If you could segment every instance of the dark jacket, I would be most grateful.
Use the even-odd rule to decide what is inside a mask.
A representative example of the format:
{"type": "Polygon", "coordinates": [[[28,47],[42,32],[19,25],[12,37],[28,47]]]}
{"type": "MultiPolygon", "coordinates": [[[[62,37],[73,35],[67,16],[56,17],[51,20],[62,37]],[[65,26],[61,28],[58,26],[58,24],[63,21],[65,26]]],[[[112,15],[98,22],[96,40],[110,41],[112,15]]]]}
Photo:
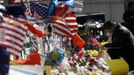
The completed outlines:
{"type": "Polygon", "coordinates": [[[112,44],[106,45],[107,46],[112,48],[108,50],[108,52],[111,56],[112,57],[114,58],[122,56],[120,57],[122,57],[126,60],[130,67],[130,70],[134,69],[134,60],[133,62],[134,56],[134,37],[132,33],[125,27],[121,25],[117,25],[117,28],[116,26],[114,33],[113,31],[112,40],[112,44]]]}
{"type": "Polygon", "coordinates": [[[10,58],[9,60],[9,55],[7,51],[5,50],[7,49],[0,46],[0,75],[6,75],[7,72],[8,74],[9,66],[9,62],[10,58]]]}

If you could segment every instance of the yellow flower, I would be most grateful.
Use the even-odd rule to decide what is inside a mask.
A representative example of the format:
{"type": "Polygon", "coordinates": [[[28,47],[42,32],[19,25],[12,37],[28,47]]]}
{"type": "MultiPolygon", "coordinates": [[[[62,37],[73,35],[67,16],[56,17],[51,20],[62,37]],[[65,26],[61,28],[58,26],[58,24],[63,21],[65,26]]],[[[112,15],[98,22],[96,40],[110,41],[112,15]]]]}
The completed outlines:
{"type": "Polygon", "coordinates": [[[91,56],[95,57],[99,55],[97,54],[99,54],[97,50],[88,50],[89,54],[91,54],[91,56]]]}
{"type": "Polygon", "coordinates": [[[95,57],[99,55],[97,54],[99,54],[97,50],[93,50],[93,56],[95,57]]]}
{"type": "Polygon", "coordinates": [[[108,42],[101,42],[101,44],[102,46],[106,44],[108,44],[108,42]]]}
{"type": "Polygon", "coordinates": [[[108,54],[107,53],[107,50],[101,50],[101,54],[104,55],[108,54]]]}
{"type": "Polygon", "coordinates": [[[88,74],[90,75],[97,75],[96,72],[92,72],[90,73],[88,74]]]}

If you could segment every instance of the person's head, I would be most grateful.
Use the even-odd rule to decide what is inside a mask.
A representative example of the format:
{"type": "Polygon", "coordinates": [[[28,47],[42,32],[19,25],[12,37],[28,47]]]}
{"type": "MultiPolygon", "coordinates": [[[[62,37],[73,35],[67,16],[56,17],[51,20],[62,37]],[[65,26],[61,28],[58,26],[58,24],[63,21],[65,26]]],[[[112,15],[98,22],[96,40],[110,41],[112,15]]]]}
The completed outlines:
{"type": "Polygon", "coordinates": [[[114,31],[117,25],[116,23],[110,21],[106,21],[103,26],[104,31],[107,37],[113,36],[112,35],[112,34],[114,31]]]}
{"type": "Polygon", "coordinates": [[[134,11],[134,2],[132,1],[131,0],[128,4],[127,9],[133,11],[134,11]]]}

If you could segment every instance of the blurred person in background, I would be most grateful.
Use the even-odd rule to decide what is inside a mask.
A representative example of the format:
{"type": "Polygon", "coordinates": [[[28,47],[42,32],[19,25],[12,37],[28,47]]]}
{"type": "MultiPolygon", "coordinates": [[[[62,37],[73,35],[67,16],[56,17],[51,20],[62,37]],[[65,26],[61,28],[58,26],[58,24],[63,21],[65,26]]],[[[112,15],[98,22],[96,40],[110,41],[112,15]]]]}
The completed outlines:
{"type": "Polygon", "coordinates": [[[128,4],[127,9],[123,15],[123,19],[125,23],[124,22],[124,26],[128,28],[133,34],[134,36],[134,2],[130,1],[128,4]]]}
{"type": "Polygon", "coordinates": [[[108,49],[108,52],[112,59],[117,59],[121,57],[123,57],[128,64],[130,69],[130,70],[134,70],[134,60],[133,62],[134,56],[134,37],[130,30],[129,30],[125,27],[118,23],[110,22],[112,21],[106,21],[108,22],[104,23],[103,28],[106,35],[106,36],[111,37],[112,37],[111,42],[111,43],[105,45],[105,47],[109,48],[108,49]]]}

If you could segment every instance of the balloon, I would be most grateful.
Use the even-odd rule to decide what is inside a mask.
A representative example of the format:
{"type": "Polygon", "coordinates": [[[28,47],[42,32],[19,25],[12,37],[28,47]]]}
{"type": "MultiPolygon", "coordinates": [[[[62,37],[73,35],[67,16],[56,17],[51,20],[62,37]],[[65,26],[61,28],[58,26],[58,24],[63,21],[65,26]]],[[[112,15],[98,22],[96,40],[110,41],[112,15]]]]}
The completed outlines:
{"type": "Polygon", "coordinates": [[[58,4],[58,0],[52,0],[50,4],[49,3],[48,12],[48,16],[51,16],[56,8],[56,7],[58,4]]]}
{"type": "Polygon", "coordinates": [[[56,48],[52,53],[51,55],[51,59],[55,61],[55,64],[59,65],[62,61],[63,60],[65,55],[64,50],[65,49],[60,48],[56,48]]]}
{"type": "Polygon", "coordinates": [[[59,0],[57,1],[62,1],[63,2],[68,6],[74,8],[74,0],[59,0]]]}
{"type": "Polygon", "coordinates": [[[58,0],[51,0],[51,2],[55,4],[57,7],[58,3],[58,0]]]}
{"type": "Polygon", "coordinates": [[[55,4],[54,3],[50,3],[49,7],[48,8],[48,16],[51,16],[54,11],[55,7],[55,4]]]}
{"type": "Polygon", "coordinates": [[[74,8],[74,0],[64,0],[66,5],[68,5],[70,7],[74,8]]]}

